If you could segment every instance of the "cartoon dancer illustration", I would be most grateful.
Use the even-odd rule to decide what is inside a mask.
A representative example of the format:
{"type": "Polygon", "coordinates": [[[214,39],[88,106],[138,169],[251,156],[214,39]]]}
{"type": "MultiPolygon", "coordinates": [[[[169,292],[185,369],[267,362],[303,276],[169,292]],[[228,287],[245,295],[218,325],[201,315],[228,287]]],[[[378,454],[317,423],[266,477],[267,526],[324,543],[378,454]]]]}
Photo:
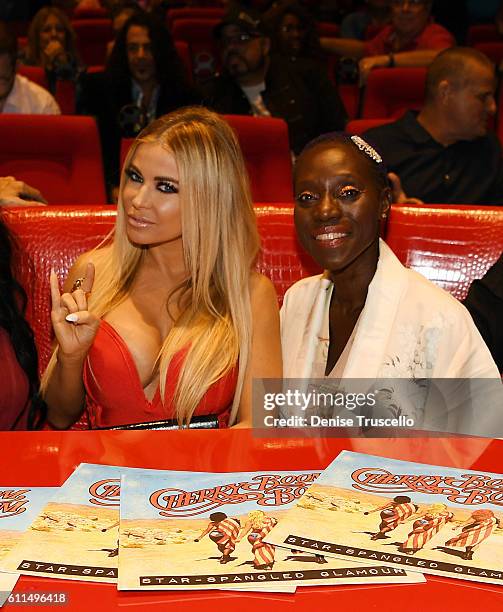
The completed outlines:
{"type": "Polygon", "coordinates": [[[230,554],[234,551],[241,526],[238,518],[229,518],[224,512],[216,512],[209,515],[210,522],[204,531],[193,541],[198,542],[209,533],[210,539],[217,544],[218,549],[222,554],[219,563],[224,564],[230,561],[230,554]]]}
{"type": "Polygon", "coordinates": [[[245,535],[249,534],[247,539],[252,546],[252,551],[254,555],[254,560],[253,564],[255,569],[272,569],[274,564],[275,550],[275,546],[263,541],[278,521],[272,517],[267,517],[263,511],[259,510],[248,512],[248,519],[241,532],[237,541],[241,541],[245,535]]]}
{"type": "Polygon", "coordinates": [[[416,553],[423,548],[426,543],[433,538],[445,524],[454,518],[453,513],[448,511],[447,505],[441,503],[437,503],[426,508],[425,512],[414,521],[412,531],[408,534],[407,538],[398,549],[401,552],[412,555],[416,553]]]}
{"type": "Polygon", "coordinates": [[[376,512],[380,512],[381,522],[379,528],[379,532],[372,534],[371,541],[390,537],[385,534],[395,529],[398,525],[402,523],[418,511],[418,506],[412,503],[410,497],[406,496],[395,496],[393,501],[373,510],[363,513],[366,515],[376,512]]]}
{"type": "Polygon", "coordinates": [[[461,533],[445,542],[445,546],[462,547],[466,547],[465,551],[461,557],[466,560],[472,560],[474,549],[478,546],[493,533],[496,528],[501,528],[501,521],[495,517],[491,509],[473,511],[471,515],[463,524],[461,533]]]}
{"type": "MultiPolygon", "coordinates": [[[[117,547],[113,549],[101,549],[104,551],[109,553],[108,557],[113,557],[118,556],[119,552],[119,539],[117,539],[117,547]]],[[[108,527],[104,528],[101,529],[101,532],[107,532],[107,531],[116,527],[119,526],[120,522],[119,520],[108,527]]]]}

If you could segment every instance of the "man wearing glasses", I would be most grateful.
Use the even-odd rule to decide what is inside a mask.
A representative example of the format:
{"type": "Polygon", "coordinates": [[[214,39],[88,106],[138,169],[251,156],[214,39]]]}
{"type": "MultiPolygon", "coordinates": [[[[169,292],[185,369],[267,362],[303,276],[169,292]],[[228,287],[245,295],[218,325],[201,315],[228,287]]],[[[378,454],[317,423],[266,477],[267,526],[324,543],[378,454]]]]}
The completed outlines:
{"type": "Polygon", "coordinates": [[[322,38],[321,45],[326,51],[344,56],[359,58],[360,80],[361,84],[365,83],[369,73],[373,68],[382,67],[405,66],[428,66],[440,51],[455,44],[455,40],[451,33],[441,26],[432,22],[430,16],[432,0],[390,0],[391,12],[391,23],[372,39],[365,42],[354,39],[322,38]]]}
{"type": "Polygon", "coordinates": [[[297,154],[309,140],[325,132],[342,129],[346,121],[346,113],[336,90],[323,70],[308,60],[298,60],[293,64],[283,58],[270,54],[270,39],[260,15],[248,9],[233,7],[215,28],[215,35],[220,44],[223,70],[221,74],[205,85],[205,103],[219,113],[231,114],[280,117],[288,123],[291,150],[297,154]]]}
{"type": "Polygon", "coordinates": [[[59,106],[47,90],[21,76],[16,74],[17,50],[17,42],[15,37],[9,32],[4,24],[0,23],[0,113],[35,114],[60,114],[59,106]]]}

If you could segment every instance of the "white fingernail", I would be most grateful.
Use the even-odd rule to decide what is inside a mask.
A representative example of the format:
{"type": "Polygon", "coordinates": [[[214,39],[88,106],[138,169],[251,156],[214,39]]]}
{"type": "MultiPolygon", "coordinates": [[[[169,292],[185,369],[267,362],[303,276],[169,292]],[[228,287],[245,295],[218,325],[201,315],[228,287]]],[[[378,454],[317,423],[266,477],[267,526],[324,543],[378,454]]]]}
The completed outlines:
{"type": "Polygon", "coordinates": [[[65,317],[66,321],[73,323],[75,323],[78,321],[78,317],[77,314],[71,313],[73,314],[69,314],[65,317]]]}

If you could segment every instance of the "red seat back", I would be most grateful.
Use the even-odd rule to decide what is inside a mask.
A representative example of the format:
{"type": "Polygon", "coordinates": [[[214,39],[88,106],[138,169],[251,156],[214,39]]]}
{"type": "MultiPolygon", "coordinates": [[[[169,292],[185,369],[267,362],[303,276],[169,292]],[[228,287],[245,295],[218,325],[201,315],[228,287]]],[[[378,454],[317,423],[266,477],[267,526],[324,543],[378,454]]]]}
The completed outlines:
{"type": "Polygon", "coordinates": [[[337,84],[337,90],[346,110],[348,118],[351,120],[358,117],[360,101],[360,87],[356,84],[337,84]]]}
{"type": "Polygon", "coordinates": [[[280,118],[231,115],[224,116],[236,133],[242,150],[250,180],[253,202],[286,202],[291,203],[293,199],[292,182],[292,164],[289,146],[288,128],[286,122],[280,118]]]}
{"type": "Polygon", "coordinates": [[[372,70],[369,75],[364,96],[362,112],[362,118],[368,119],[373,118],[398,117],[407,109],[417,110],[422,106],[424,99],[426,68],[381,68],[372,70]]]}
{"type": "Polygon", "coordinates": [[[60,204],[64,202],[71,202],[77,204],[103,204],[107,203],[104,181],[101,150],[96,124],[93,118],[81,116],[35,115],[0,115],[0,176],[12,175],[38,188],[44,195],[50,204],[60,204]]]}
{"type": "Polygon", "coordinates": [[[83,62],[87,65],[103,65],[106,61],[106,54],[107,44],[114,39],[112,24],[111,19],[81,19],[71,22],[77,37],[77,47],[83,62]]]}
{"type": "Polygon", "coordinates": [[[194,82],[193,81],[193,70],[192,59],[189,46],[185,41],[174,41],[174,45],[177,53],[183,65],[184,70],[187,77],[190,83],[194,82]]]}
{"type": "Polygon", "coordinates": [[[76,7],[73,11],[72,16],[72,20],[93,19],[103,19],[109,17],[109,13],[106,9],[101,7],[85,8],[76,7]]]}
{"type": "Polygon", "coordinates": [[[213,35],[213,28],[220,22],[220,18],[210,18],[204,19],[181,19],[174,22],[172,28],[172,33],[174,41],[185,41],[189,46],[193,68],[193,73],[196,80],[200,82],[212,77],[217,71],[220,65],[219,56],[217,45],[213,35]]]}
{"type": "Polygon", "coordinates": [[[317,22],[316,27],[317,27],[318,35],[321,37],[338,37],[340,28],[338,24],[330,22],[317,22]]]}
{"type": "Polygon", "coordinates": [[[498,258],[503,249],[503,208],[486,206],[479,207],[446,205],[409,206],[405,205],[392,205],[386,237],[386,241],[404,265],[415,270],[459,299],[464,299],[472,281],[482,277],[488,269],[498,258]]]}
{"type": "Polygon", "coordinates": [[[475,44],[474,47],[475,48],[486,55],[491,61],[497,65],[503,60],[503,40],[499,40],[501,41],[482,42],[475,44]]]}
{"type": "Polygon", "coordinates": [[[35,83],[48,90],[49,88],[47,79],[45,71],[42,67],[36,66],[29,66],[22,64],[20,64],[17,69],[17,73],[35,83]]]}
{"type": "MultiPolygon", "coordinates": [[[[224,115],[226,119],[236,132],[243,154],[249,176],[253,202],[291,203],[293,198],[292,185],[292,165],[289,144],[287,124],[281,119],[276,118],[229,115],[224,115]]],[[[122,139],[120,160],[122,168],[130,147],[134,139],[122,139]]]]}
{"type": "Polygon", "coordinates": [[[85,207],[72,205],[34,208],[5,208],[2,217],[17,239],[21,248],[20,255],[16,260],[16,273],[28,296],[27,318],[35,334],[35,339],[39,354],[40,370],[44,370],[51,355],[52,331],[50,319],[50,300],[49,277],[51,267],[55,270],[62,284],[75,260],[80,254],[97,246],[114,226],[116,213],[115,206],[101,206],[85,207]]]}
{"type": "Polygon", "coordinates": [[[468,28],[467,37],[467,46],[474,46],[479,43],[486,42],[501,41],[502,37],[499,33],[495,24],[475,24],[477,25],[472,25],[468,28]]]}
{"type": "Polygon", "coordinates": [[[168,10],[167,17],[167,27],[171,30],[174,22],[183,19],[216,19],[221,20],[225,12],[224,7],[182,7],[168,10]]]}
{"type": "Polygon", "coordinates": [[[386,118],[384,119],[356,119],[349,121],[346,127],[346,133],[351,134],[362,135],[366,131],[372,128],[382,126],[395,120],[391,118],[386,118]]]}
{"type": "Polygon", "coordinates": [[[280,305],[282,304],[284,295],[288,288],[300,279],[320,273],[321,269],[304,251],[298,242],[293,221],[293,206],[281,206],[265,205],[255,205],[258,227],[261,239],[261,250],[256,265],[257,271],[270,278],[275,287],[280,305]]]}

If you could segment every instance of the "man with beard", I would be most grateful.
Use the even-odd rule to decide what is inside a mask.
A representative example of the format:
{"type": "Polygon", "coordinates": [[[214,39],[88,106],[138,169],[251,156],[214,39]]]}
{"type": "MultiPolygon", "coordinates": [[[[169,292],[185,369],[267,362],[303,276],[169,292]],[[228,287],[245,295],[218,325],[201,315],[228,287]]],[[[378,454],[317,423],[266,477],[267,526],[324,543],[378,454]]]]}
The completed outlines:
{"type": "Polygon", "coordinates": [[[294,64],[278,56],[270,55],[270,41],[260,15],[250,10],[238,6],[230,9],[214,30],[221,47],[223,73],[206,84],[204,98],[207,105],[220,113],[230,114],[279,117],[286,121],[289,129],[290,148],[297,155],[305,144],[313,138],[325,132],[343,129],[346,121],[346,112],[337,92],[326,75],[313,61],[299,59],[294,64]]]}

